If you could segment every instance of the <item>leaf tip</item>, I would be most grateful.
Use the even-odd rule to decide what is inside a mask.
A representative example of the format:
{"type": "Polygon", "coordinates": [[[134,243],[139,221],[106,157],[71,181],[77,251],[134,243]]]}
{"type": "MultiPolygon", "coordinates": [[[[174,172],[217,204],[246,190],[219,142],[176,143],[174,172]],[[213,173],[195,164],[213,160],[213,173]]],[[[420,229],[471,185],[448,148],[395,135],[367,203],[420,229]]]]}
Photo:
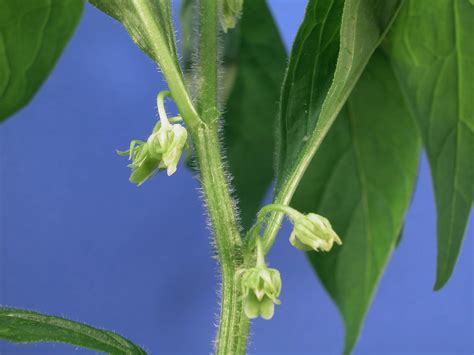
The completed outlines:
{"type": "MultiPolygon", "coordinates": [[[[350,355],[358,341],[360,337],[361,332],[365,315],[365,312],[355,318],[351,319],[343,315],[343,317],[345,328],[345,332],[343,354],[346,355],[350,355]]],[[[343,309],[339,308],[341,312],[341,314],[343,309]]]]}
{"type": "Polygon", "coordinates": [[[452,270],[445,272],[438,270],[437,272],[436,279],[435,283],[433,287],[433,291],[439,291],[446,285],[450,278],[452,273],[452,270]]]}
{"type": "Polygon", "coordinates": [[[438,291],[442,289],[447,283],[450,279],[454,271],[456,264],[458,254],[460,250],[460,245],[456,250],[456,256],[453,258],[448,258],[442,253],[438,252],[437,266],[436,273],[436,279],[433,288],[434,291],[438,291]]]}
{"type": "Polygon", "coordinates": [[[346,334],[344,344],[343,355],[350,355],[357,341],[358,336],[354,337],[355,336],[350,336],[346,329],[346,334]]]}

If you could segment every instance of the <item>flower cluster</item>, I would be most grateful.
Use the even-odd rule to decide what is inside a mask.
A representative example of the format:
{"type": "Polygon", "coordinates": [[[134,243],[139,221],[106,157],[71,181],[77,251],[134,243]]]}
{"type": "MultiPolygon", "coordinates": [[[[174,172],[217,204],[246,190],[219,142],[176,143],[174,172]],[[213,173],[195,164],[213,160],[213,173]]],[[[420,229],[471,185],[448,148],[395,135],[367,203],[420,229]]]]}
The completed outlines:
{"type": "Polygon", "coordinates": [[[266,235],[261,236],[260,231],[269,212],[278,212],[286,214],[294,226],[290,239],[290,243],[299,250],[330,251],[335,243],[341,245],[342,241],[335,232],[327,219],[319,215],[312,213],[305,215],[287,205],[277,204],[269,204],[262,208],[257,216],[257,222],[249,231],[246,239],[249,251],[256,250],[256,263],[254,267],[242,270],[236,274],[240,279],[241,292],[243,296],[245,313],[247,317],[252,319],[260,316],[265,319],[273,318],[275,304],[280,304],[279,297],[282,285],[279,270],[268,268],[265,261],[264,240],[271,246],[272,242],[266,235]]]}
{"type": "Polygon", "coordinates": [[[160,170],[166,169],[168,177],[176,172],[177,166],[187,141],[188,134],[186,128],[180,124],[170,122],[182,121],[179,116],[172,119],[168,119],[164,107],[164,96],[169,95],[169,92],[165,91],[158,94],[158,109],[160,120],[155,126],[152,133],[148,138],[146,142],[137,140],[131,141],[130,148],[126,151],[117,151],[117,153],[123,156],[128,156],[132,163],[128,165],[132,170],[130,181],[140,186],[142,184],[160,170]]]}

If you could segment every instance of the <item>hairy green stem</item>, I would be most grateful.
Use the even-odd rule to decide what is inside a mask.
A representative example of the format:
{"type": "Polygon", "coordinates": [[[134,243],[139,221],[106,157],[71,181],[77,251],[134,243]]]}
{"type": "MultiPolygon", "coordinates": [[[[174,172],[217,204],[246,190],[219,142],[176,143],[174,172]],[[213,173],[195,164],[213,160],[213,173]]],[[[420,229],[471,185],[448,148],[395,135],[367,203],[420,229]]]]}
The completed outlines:
{"type": "Polygon", "coordinates": [[[239,327],[237,337],[237,341],[235,353],[237,355],[245,355],[247,351],[248,336],[250,327],[250,321],[245,314],[242,313],[239,327]]]}
{"type": "Polygon", "coordinates": [[[189,127],[195,127],[199,125],[201,121],[195,109],[188,91],[184,82],[182,73],[175,57],[168,48],[170,47],[167,39],[157,26],[154,19],[153,10],[150,6],[149,2],[145,0],[132,0],[131,4],[134,6],[137,13],[144,25],[149,37],[154,39],[151,50],[157,59],[160,67],[172,93],[179,111],[185,119],[186,123],[189,127]]]}
{"type": "Polygon", "coordinates": [[[219,11],[217,0],[200,0],[199,5],[200,19],[199,23],[198,72],[198,86],[197,109],[199,116],[204,123],[196,130],[191,130],[201,176],[201,181],[212,227],[222,274],[221,303],[220,318],[215,351],[217,355],[244,354],[246,349],[249,319],[243,314],[242,299],[236,273],[243,265],[242,248],[242,241],[232,199],[230,193],[222,160],[218,134],[217,121],[220,115],[218,107],[218,69],[219,57],[218,53],[219,11]]]}
{"type": "Polygon", "coordinates": [[[210,221],[214,231],[214,236],[222,274],[222,287],[220,320],[216,344],[216,354],[236,354],[237,344],[241,342],[240,330],[242,326],[242,304],[239,286],[235,278],[236,271],[242,266],[242,243],[232,201],[228,187],[220,154],[218,135],[216,124],[210,127],[206,125],[197,131],[193,136],[201,177],[201,181],[208,209],[210,221]]]}

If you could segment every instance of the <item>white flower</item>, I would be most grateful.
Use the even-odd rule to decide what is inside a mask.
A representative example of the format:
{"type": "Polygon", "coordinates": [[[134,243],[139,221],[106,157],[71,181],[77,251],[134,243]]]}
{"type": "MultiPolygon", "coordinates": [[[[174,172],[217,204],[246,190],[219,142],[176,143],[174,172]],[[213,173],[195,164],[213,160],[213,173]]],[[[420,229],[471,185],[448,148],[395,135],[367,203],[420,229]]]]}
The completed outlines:
{"type": "Polygon", "coordinates": [[[159,128],[157,132],[153,134],[150,138],[154,136],[153,140],[158,140],[152,145],[156,147],[156,151],[162,154],[160,168],[167,168],[167,175],[170,176],[175,173],[177,169],[177,165],[179,161],[186,143],[188,134],[186,129],[181,124],[174,124],[172,125],[164,125],[159,128]]]}

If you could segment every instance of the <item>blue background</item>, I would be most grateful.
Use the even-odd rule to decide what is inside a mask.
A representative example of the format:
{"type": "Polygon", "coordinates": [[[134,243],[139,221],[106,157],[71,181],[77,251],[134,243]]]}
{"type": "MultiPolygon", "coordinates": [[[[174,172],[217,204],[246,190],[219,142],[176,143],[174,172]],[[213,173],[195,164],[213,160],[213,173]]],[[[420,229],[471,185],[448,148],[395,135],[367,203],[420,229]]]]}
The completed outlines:
{"type": "MultiPolygon", "coordinates": [[[[171,179],[162,174],[139,189],[129,183],[126,162],[114,153],[115,148],[124,148],[131,138],[146,137],[155,119],[154,96],[166,86],[155,65],[136,47],[118,24],[88,5],[80,26],[53,73],[30,105],[0,127],[0,303],[62,316],[119,332],[141,345],[152,354],[206,354],[212,351],[211,340],[215,334],[217,266],[213,259],[197,180],[183,167],[171,179]]],[[[473,256],[472,219],[454,276],[441,292],[432,292],[435,270],[435,210],[427,161],[422,158],[418,185],[408,216],[403,239],[386,271],[367,317],[355,354],[473,354],[473,256]]],[[[272,321],[255,320],[250,345],[251,354],[269,354],[340,353],[343,342],[343,326],[336,309],[315,277],[301,253],[289,247],[285,238],[280,238],[270,256],[271,263],[282,271],[284,286],[281,303],[272,321]]],[[[290,46],[303,15],[305,1],[274,0],[270,2],[286,44],[290,46]]],[[[62,345],[9,345],[2,343],[0,354],[68,354],[89,352],[62,345]]],[[[285,225],[282,235],[288,235],[289,227],[285,225]]]]}

